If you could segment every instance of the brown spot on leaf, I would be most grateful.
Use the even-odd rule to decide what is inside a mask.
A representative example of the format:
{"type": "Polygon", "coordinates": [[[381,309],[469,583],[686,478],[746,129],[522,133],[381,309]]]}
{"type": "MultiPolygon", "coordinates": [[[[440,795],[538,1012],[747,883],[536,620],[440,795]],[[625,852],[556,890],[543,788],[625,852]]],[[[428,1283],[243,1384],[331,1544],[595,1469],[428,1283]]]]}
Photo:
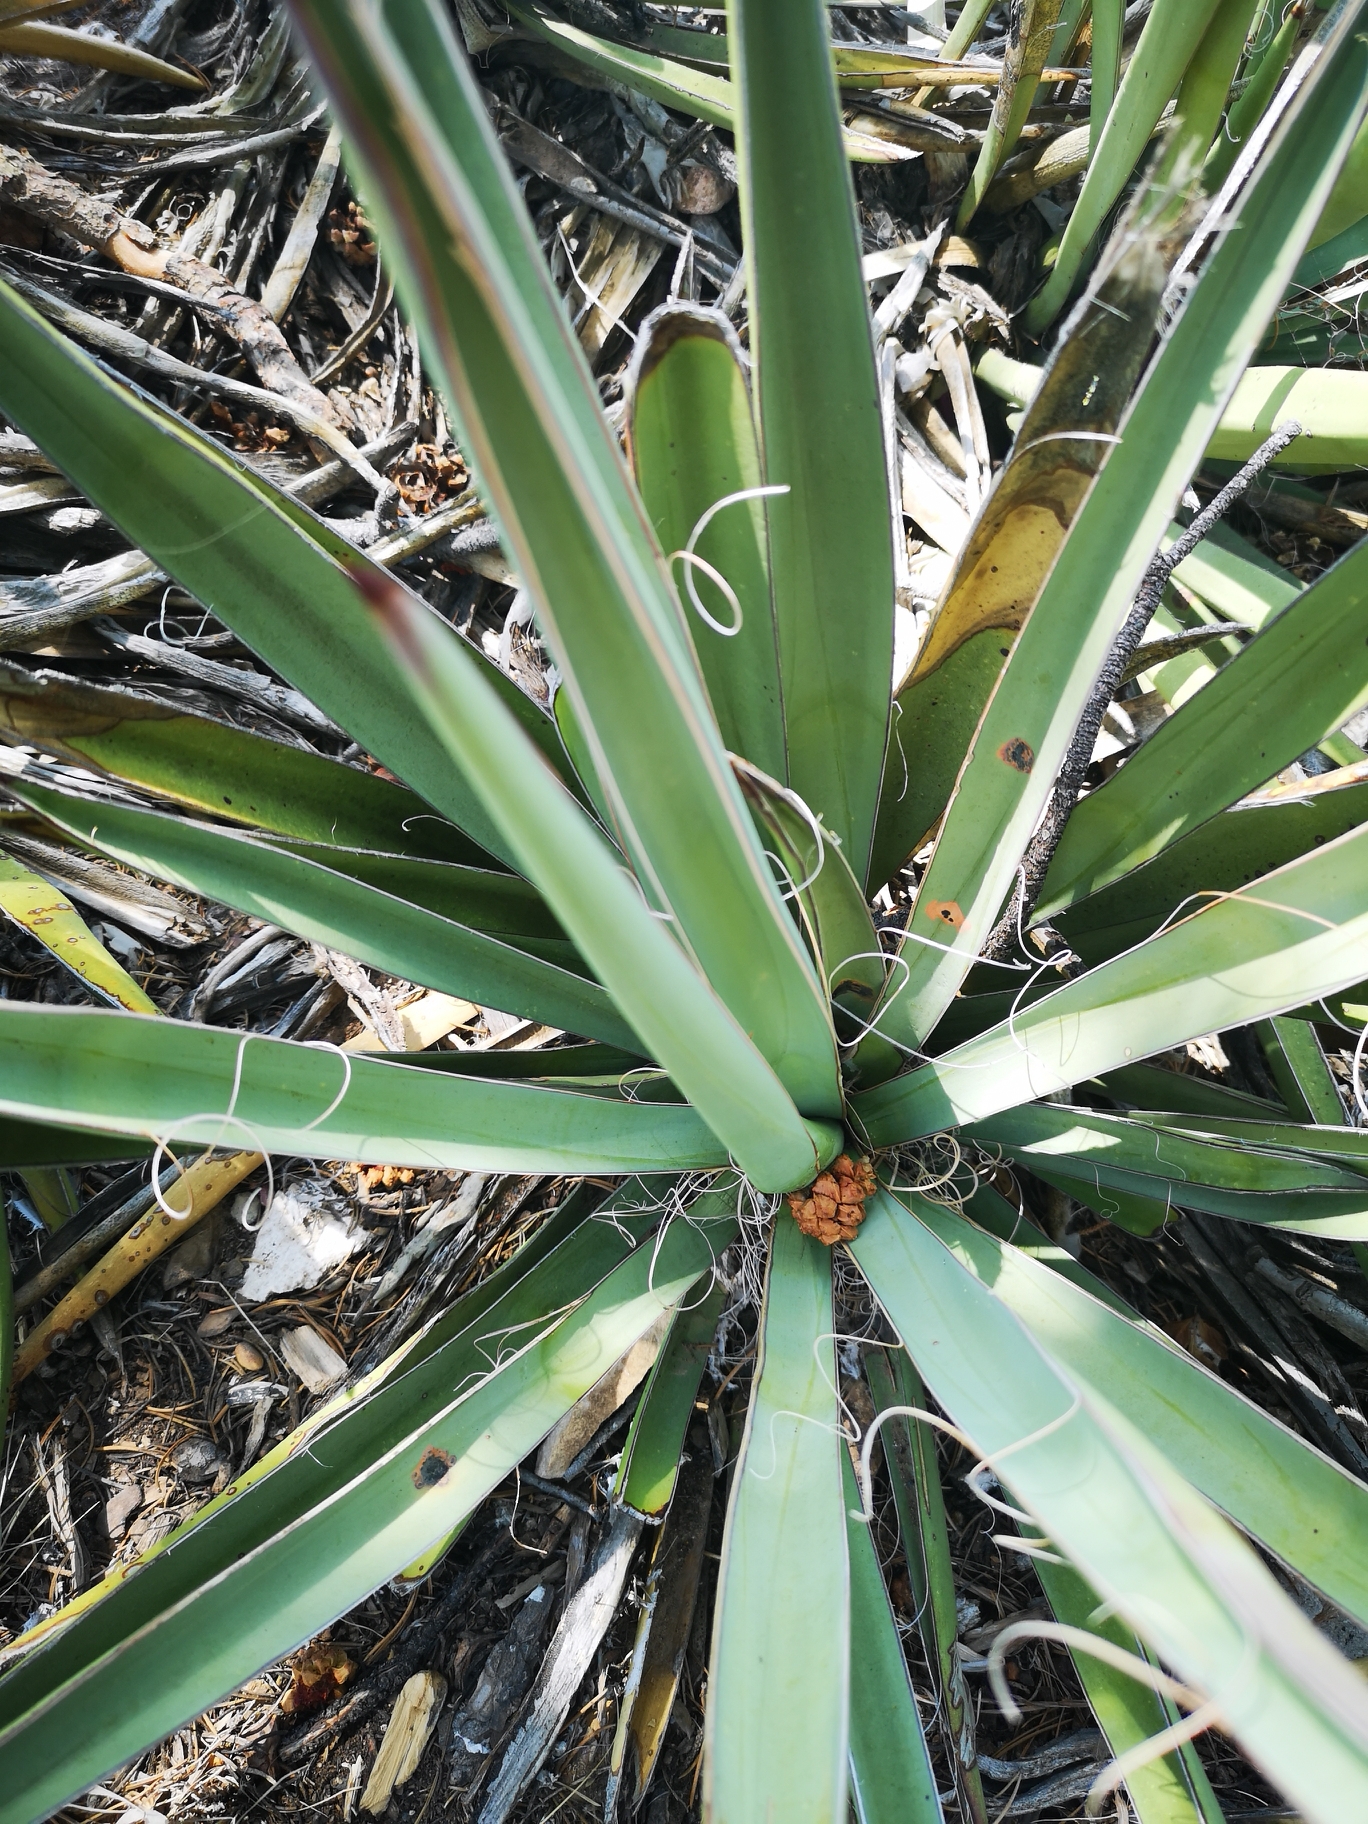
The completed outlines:
{"type": "Polygon", "coordinates": [[[435,1447],[430,1447],[423,1455],[414,1469],[412,1478],[416,1488],[422,1490],[434,1487],[442,1481],[452,1465],[453,1460],[449,1454],[435,1447]]]}
{"type": "Polygon", "coordinates": [[[929,901],[925,909],[926,915],[934,921],[957,929],[964,923],[964,914],[956,901],[933,901],[929,901]]]}
{"type": "Polygon", "coordinates": [[[998,750],[998,757],[1016,770],[1024,774],[1030,773],[1033,767],[1035,758],[1034,751],[1026,741],[1019,737],[1013,737],[1004,743],[998,750]]]}
{"type": "Polygon", "coordinates": [[[828,1246],[853,1238],[863,1220],[865,1199],[878,1187],[872,1164],[865,1158],[854,1162],[847,1154],[840,1154],[827,1170],[820,1173],[808,1189],[788,1193],[787,1201],[800,1230],[828,1246]]]}

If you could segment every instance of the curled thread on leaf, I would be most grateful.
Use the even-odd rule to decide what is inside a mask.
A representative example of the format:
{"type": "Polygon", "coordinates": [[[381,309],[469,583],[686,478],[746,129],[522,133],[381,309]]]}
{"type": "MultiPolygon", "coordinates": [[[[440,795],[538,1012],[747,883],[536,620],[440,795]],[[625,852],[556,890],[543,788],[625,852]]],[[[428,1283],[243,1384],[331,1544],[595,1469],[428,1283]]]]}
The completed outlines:
{"type": "Polygon", "coordinates": [[[686,590],[697,613],[707,626],[722,637],[732,638],[742,630],[743,615],[739,599],[725,577],[715,566],[692,550],[685,548],[671,552],[669,561],[683,560],[686,565],[686,590]],[[704,606],[693,585],[692,568],[700,569],[709,576],[725,596],[734,614],[733,624],[729,626],[718,621],[704,606]]]}
{"type": "Polygon", "coordinates": [[[1012,1623],[995,1636],[987,1657],[987,1674],[996,1699],[1006,1721],[1013,1726],[1021,1720],[1021,1712],[1013,1700],[1004,1670],[1009,1648],[1022,1640],[1035,1639],[1057,1641],[1076,1651],[1083,1652],[1128,1675],[1168,1699],[1194,1711],[1207,1703],[1202,1694],[1174,1679],[1145,1660],[1097,1634],[1066,1624],[1041,1620],[1012,1623]]]}
{"type": "Polygon", "coordinates": [[[717,569],[696,553],[697,543],[715,516],[727,507],[754,499],[787,494],[790,490],[789,484],[768,484],[740,490],[724,496],[712,504],[697,520],[684,547],[670,555],[671,565],[677,558],[685,561],[685,588],[691,604],[704,623],[724,637],[732,637],[741,631],[743,620],[740,603],[734,591],[717,569]],[[706,608],[698,595],[693,576],[695,566],[709,575],[727,597],[735,617],[734,624],[728,627],[716,620],[706,608]]]}
{"type": "Polygon", "coordinates": [[[1089,1790],[1085,1806],[1086,1816],[1093,1817],[1100,1815],[1102,1802],[1136,1771],[1162,1758],[1221,1721],[1220,1705],[1214,1699],[1202,1704],[1189,1715],[1124,1752],[1103,1769],[1089,1790]]]}

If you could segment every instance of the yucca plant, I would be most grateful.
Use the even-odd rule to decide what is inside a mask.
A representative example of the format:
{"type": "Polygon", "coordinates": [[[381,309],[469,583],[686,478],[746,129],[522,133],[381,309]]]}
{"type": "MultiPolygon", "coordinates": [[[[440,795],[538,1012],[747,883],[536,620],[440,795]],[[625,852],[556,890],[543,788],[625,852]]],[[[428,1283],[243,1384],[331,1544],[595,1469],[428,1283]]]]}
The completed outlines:
{"type": "MultiPolygon", "coordinates": [[[[547,33],[738,134],[750,360],[720,311],[670,305],[640,335],[620,447],[553,289],[473,76],[438,0],[291,0],[400,290],[560,676],[549,714],[374,560],[166,410],[106,373],[4,286],[0,407],[159,565],[402,784],[127,693],[10,669],[2,680],[13,792],[70,840],[413,981],[527,1015],[584,1041],[535,1053],[366,1058],[134,1013],[0,1004],[0,1096],[14,1159],[63,1159],[90,1134],[402,1165],[622,1177],[602,1204],[574,1197],[507,1267],[153,1550],[14,1644],[0,1689],[0,1821],[28,1824],[282,1655],[442,1542],[662,1312],[697,1355],[700,1300],[727,1245],[766,1249],[757,1369],[728,1512],[709,1675],[705,1810],[719,1824],[761,1821],[940,1817],[923,1730],[867,1524],[871,1450],[837,1395],[831,1246],[841,1244],[901,1342],[868,1370],[957,1750],[959,1799],[980,1818],[930,1427],[945,1427],[979,1458],[970,1485],[1003,1514],[1001,1546],[1033,1555],[1066,1640],[1143,1824],[1220,1818],[1189,1738],[1217,1725],[1310,1820],[1368,1817],[1368,1694],[1265,1568],[1257,1544],[1368,1626],[1368,1489],[1223,1383],[1032,1228],[1002,1194],[1010,1161],[1141,1235],[1178,1207],[1340,1240],[1368,1241],[1368,1133],[1348,1124],[1307,1018],[1368,975],[1368,787],[1353,767],[1310,792],[1233,808],[1340,727],[1368,698],[1367,556],[1355,550],[1279,611],[1104,784],[1079,798],[1079,764],[1124,673],[1116,645],[1177,507],[1313,233],[1368,106],[1368,46],[1355,0],[1326,19],[1208,215],[1191,207],[1192,158],[1131,206],[1059,336],[907,675],[889,687],[906,554],[892,551],[885,431],[894,414],[896,314],[870,322],[824,9],[813,0],[730,0],[726,78],[529,13],[547,33]],[[1260,1022],[1279,1052],[1288,1110],[1142,1063],[1201,1035],[1260,1022]],[[916,887],[910,915],[880,932],[873,897],[892,880],[916,887]]],[[[1157,119],[1116,103],[1036,320],[1060,308],[1157,119]]],[[[625,1505],[658,1515],[670,1497],[694,1390],[658,1372],[640,1406],[618,1488],[625,1505]]],[[[1028,5],[973,198],[1009,153],[1061,8],[1028,5]]],[[[1161,76],[1170,95],[1219,8],[1202,5],[1161,76]]],[[[1093,46],[1118,38],[1119,5],[1095,3],[1093,46]]],[[[965,352],[947,329],[946,377],[971,389],[965,352]]],[[[1272,407],[1236,456],[1277,429],[1272,407]]]]}

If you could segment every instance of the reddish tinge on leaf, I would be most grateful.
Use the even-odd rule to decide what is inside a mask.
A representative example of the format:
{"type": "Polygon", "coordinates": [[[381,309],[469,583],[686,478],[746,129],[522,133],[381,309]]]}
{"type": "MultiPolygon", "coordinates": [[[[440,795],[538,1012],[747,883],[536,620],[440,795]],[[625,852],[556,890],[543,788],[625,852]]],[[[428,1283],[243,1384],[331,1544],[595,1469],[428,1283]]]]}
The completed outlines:
{"type": "Polygon", "coordinates": [[[873,1167],[867,1159],[854,1160],[842,1153],[832,1163],[829,1169],[819,1175],[807,1190],[790,1192],[787,1199],[795,1220],[802,1231],[828,1246],[853,1238],[863,1220],[865,1199],[878,1187],[873,1167]]]}

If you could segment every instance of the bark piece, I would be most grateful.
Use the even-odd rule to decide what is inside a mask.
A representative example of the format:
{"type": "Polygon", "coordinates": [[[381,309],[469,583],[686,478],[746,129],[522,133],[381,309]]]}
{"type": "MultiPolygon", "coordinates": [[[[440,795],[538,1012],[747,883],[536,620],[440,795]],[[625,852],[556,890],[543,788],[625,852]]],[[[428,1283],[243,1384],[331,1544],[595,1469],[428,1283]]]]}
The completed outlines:
{"type": "Polygon", "coordinates": [[[534,1686],[524,1720],[505,1753],[479,1816],[479,1824],[505,1824],[522,1792],[543,1765],[564,1722],[574,1696],[612,1620],[619,1600],[643,1523],[639,1516],[620,1509],[589,1578],[569,1601],[534,1686]]]}
{"type": "Polygon", "coordinates": [[[540,1582],[525,1598],[507,1633],[495,1644],[483,1667],[469,1700],[454,1714],[446,1728],[449,1758],[449,1782],[458,1791],[467,1791],[485,1771],[489,1757],[524,1698],[538,1667],[554,1606],[554,1592],[547,1582],[540,1582]]]}

